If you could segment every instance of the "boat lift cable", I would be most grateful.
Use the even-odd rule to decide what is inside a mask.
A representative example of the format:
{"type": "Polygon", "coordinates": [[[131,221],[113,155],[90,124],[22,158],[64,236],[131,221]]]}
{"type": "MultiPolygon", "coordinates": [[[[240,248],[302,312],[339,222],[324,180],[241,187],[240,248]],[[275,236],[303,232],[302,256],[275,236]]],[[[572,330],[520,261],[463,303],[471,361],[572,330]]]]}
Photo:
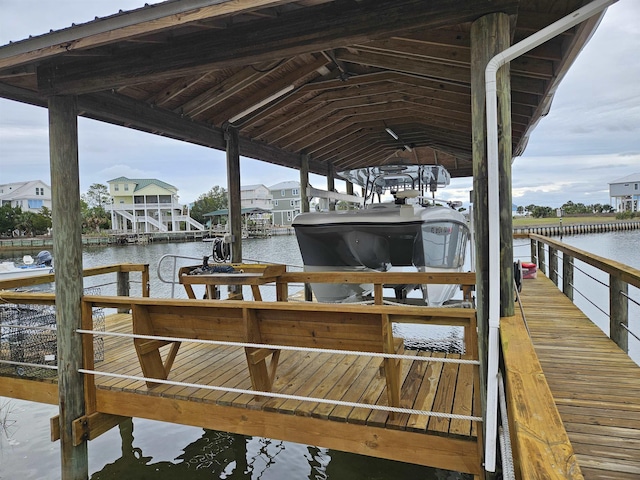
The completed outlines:
{"type": "Polygon", "coordinates": [[[486,403],[487,419],[485,426],[485,471],[495,472],[496,464],[497,411],[499,344],[500,309],[500,212],[498,126],[497,83],[497,71],[504,65],[595,15],[599,14],[618,0],[595,0],[497,54],[488,62],[485,73],[487,148],[489,248],[488,329],[488,347],[486,403]]]}
{"type": "Polygon", "coordinates": [[[417,361],[466,364],[479,365],[479,361],[475,360],[437,357],[426,357],[386,353],[368,352],[349,350],[326,349],[307,347],[297,347],[281,345],[239,342],[209,340],[201,339],[190,339],[182,337],[171,337],[147,335],[113,332],[77,329],[75,333],[86,334],[90,334],[98,336],[105,336],[151,340],[157,340],[169,342],[184,342],[223,346],[233,346],[237,347],[273,349],[289,351],[294,351],[324,353],[343,355],[349,355],[408,360],[417,361]]]}
{"type": "Polygon", "coordinates": [[[344,401],[286,394],[272,392],[225,387],[184,382],[180,382],[140,376],[120,374],[84,369],[78,369],[79,373],[140,381],[176,386],[182,386],[225,392],[283,399],[299,401],[310,401],[315,403],[319,403],[356,408],[364,408],[374,410],[413,415],[420,415],[459,420],[481,422],[483,421],[481,417],[411,409],[398,407],[344,401]]]}

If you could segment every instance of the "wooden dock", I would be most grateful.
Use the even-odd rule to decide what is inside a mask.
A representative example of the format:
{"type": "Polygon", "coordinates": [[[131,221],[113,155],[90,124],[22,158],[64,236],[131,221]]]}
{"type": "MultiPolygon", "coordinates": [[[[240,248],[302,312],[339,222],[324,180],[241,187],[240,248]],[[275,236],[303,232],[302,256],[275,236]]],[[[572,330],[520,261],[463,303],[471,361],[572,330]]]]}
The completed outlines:
{"type": "MultiPolygon", "coordinates": [[[[95,375],[95,384],[95,415],[87,417],[87,438],[93,438],[106,429],[98,423],[115,424],[119,417],[139,417],[254,436],[259,436],[321,446],[338,450],[469,473],[482,477],[481,444],[478,440],[479,424],[475,421],[407,413],[390,415],[389,411],[288,398],[257,397],[252,394],[201,388],[190,384],[206,385],[251,391],[252,383],[244,348],[236,346],[207,345],[183,342],[172,366],[168,380],[188,383],[184,385],[157,384],[149,386],[144,380],[95,375]]],[[[281,353],[271,392],[297,396],[378,405],[388,405],[383,359],[346,354],[287,351],[281,353]]],[[[434,358],[434,361],[403,360],[400,377],[400,407],[468,416],[480,416],[476,365],[438,362],[435,358],[460,359],[460,354],[419,352],[406,350],[406,356],[434,358]]],[[[143,373],[133,340],[125,337],[104,337],[104,358],[94,363],[97,371],[141,378],[143,373]]],[[[57,400],[56,377],[42,380],[19,378],[4,367],[0,395],[56,404],[57,400]]],[[[106,331],[132,334],[133,314],[121,313],[108,316],[106,331]]],[[[300,304],[285,304],[280,308],[300,309],[300,304]]],[[[474,319],[475,311],[467,309],[474,319]]],[[[263,308],[275,308],[273,303],[263,308]]]]}
{"type": "Polygon", "coordinates": [[[524,281],[522,291],[520,295],[532,341],[547,382],[585,479],[611,479],[620,480],[640,478],[640,367],[579,310],[547,277],[538,272],[538,278],[524,281]]]}

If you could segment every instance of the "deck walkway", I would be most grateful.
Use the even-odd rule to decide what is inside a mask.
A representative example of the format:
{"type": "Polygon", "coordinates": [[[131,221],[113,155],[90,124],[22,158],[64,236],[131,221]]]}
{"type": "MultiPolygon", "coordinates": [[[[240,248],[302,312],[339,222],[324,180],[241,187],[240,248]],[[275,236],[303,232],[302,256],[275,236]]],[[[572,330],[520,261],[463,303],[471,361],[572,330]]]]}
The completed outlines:
{"type": "Polygon", "coordinates": [[[538,273],[538,279],[524,281],[521,299],[532,341],[585,479],[611,479],[620,480],[640,478],[640,367],[635,363],[542,274],[538,273]]]}
{"type": "MultiPolygon", "coordinates": [[[[257,398],[253,395],[202,389],[193,386],[159,385],[148,388],[145,381],[97,375],[96,380],[96,411],[114,415],[146,418],[254,436],[261,436],[327,447],[333,449],[481,475],[481,464],[477,422],[403,413],[392,420],[386,411],[289,399],[257,398]]],[[[283,351],[272,392],[371,404],[387,405],[385,378],[381,373],[381,359],[323,353],[283,351]]],[[[466,415],[479,415],[477,384],[472,364],[464,364],[405,360],[402,364],[401,407],[466,415]]],[[[241,347],[184,343],[175,359],[169,380],[245,389],[252,389],[244,352],[241,347]]],[[[95,363],[96,370],[134,376],[143,376],[131,338],[106,337],[104,341],[104,359],[95,363]]],[[[57,402],[55,378],[37,381],[17,377],[8,370],[0,383],[0,395],[51,403],[57,402]]],[[[131,314],[115,314],[107,317],[106,331],[132,333],[131,314]]],[[[407,351],[407,355],[460,358],[459,354],[407,351]]]]}

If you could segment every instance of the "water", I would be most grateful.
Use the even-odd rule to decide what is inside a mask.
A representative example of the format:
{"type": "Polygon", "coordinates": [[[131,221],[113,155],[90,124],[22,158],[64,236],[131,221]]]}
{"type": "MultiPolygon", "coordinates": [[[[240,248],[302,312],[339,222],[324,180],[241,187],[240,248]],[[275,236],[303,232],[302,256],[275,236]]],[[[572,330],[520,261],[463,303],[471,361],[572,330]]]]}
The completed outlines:
{"type": "MultiPolygon", "coordinates": [[[[181,479],[188,480],[221,478],[243,480],[323,479],[332,480],[388,480],[400,478],[431,480],[460,480],[470,478],[463,474],[351,454],[310,446],[257,437],[250,437],[134,418],[88,443],[90,479],[181,479]]],[[[6,416],[5,431],[0,431],[0,480],[19,479],[53,480],[60,477],[60,445],[49,441],[49,419],[58,413],[56,407],[0,397],[0,416],[6,416]]],[[[127,262],[150,264],[151,296],[171,297],[172,286],[157,281],[158,260],[165,254],[174,254],[193,258],[179,260],[178,265],[194,265],[211,252],[211,244],[202,242],[188,243],[137,245],[114,247],[87,247],[82,255],[84,268],[127,262]]],[[[265,239],[250,239],[243,243],[244,260],[264,260],[296,266],[303,265],[295,236],[278,236],[265,239]]],[[[102,285],[104,277],[85,278],[85,286],[100,286],[101,294],[115,294],[115,285],[102,285]]],[[[443,343],[456,342],[456,332],[447,327],[435,341],[443,343]]],[[[169,279],[173,266],[173,259],[162,263],[160,275],[169,279]]],[[[275,291],[262,286],[264,300],[275,298],[275,291]]],[[[184,289],[179,285],[174,288],[174,297],[187,298],[184,289]]],[[[140,295],[140,285],[133,283],[132,295],[140,295]]],[[[22,253],[12,254],[14,262],[20,260],[22,253]]],[[[131,274],[132,281],[140,276],[131,274]]]]}

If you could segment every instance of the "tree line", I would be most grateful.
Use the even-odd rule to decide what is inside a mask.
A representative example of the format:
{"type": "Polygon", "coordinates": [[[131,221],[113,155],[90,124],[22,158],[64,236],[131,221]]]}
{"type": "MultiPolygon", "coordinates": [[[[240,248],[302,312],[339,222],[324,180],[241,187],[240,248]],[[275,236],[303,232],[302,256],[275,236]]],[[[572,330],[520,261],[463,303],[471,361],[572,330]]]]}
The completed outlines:
{"type": "MultiPolygon", "coordinates": [[[[613,213],[614,209],[611,205],[598,203],[594,204],[586,205],[582,203],[575,203],[571,201],[568,201],[560,207],[562,210],[562,214],[566,216],[592,214],[613,213]]],[[[516,210],[518,214],[523,215],[528,214],[535,218],[540,218],[557,217],[557,209],[547,206],[539,206],[532,204],[525,206],[518,206],[516,210]]]]}

